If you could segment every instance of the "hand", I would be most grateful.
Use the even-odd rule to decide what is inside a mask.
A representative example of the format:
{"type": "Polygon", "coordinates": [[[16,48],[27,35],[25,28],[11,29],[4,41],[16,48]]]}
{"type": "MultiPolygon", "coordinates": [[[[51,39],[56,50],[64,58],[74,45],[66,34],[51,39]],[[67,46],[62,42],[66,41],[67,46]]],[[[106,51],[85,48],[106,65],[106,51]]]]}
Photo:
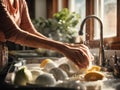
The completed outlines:
{"type": "Polygon", "coordinates": [[[90,51],[88,47],[83,44],[78,44],[80,45],[74,44],[65,44],[67,45],[69,49],[64,52],[66,53],[64,53],[66,57],[76,64],[79,68],[87,68],[90,64],[91,61],[95,59],[94,58],[90,51]]]}

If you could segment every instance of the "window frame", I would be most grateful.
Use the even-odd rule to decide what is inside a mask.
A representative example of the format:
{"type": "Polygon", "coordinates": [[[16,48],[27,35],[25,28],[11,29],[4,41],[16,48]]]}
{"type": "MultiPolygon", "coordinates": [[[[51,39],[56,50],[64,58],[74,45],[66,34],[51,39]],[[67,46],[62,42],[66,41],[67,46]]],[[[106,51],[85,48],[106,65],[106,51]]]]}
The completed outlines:
{"type": "MultiPolygon", "coordinates": [[[[47,18],[49,18],[53,17],[53,14],[58,12],[58,0],[46,0],[46,4],[47,8],[46,6],[47,10],[46,8],[47,14],[47,18]]],[[[62,0],[62,8],[68,8],[68,0],[62,0]]]]}
{"type": "MultiPolygon", "coordinates": [[[[119,11],[120,8],[119,3],[120,5],[120,0],[117,0],[117,35],[113,37],[105,38],[104,39],[104,47],[107,49],[118,49],[116,50],[120,49],[120,24],[119,26],[120,22],[120,18],[119,16],[120,14],[120,9],[119,11]]],[[[90,41],[89,42],[89,46],[92,48],[98,48],[99,46],[99,40],[94,40],[93,37],[94,33],[92,29],[94,29],[94,25],[93,20],[88,20],[90,21],[86,22],[86,33],[90,34],[88,35],[90,36],[86,35],[86,40],[90,41]]],[[[94,14],[94,0],[86,0],[86,16],[94,14]],[[87,9],[88,7],[89,9],[90,10],[87,9]]]]}

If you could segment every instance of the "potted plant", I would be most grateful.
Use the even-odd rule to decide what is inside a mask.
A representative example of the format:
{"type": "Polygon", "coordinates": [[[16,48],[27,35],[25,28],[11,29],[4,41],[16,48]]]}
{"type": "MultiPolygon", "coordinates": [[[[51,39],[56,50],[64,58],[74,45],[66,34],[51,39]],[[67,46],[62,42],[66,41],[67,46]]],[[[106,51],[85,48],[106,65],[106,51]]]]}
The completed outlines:
{"type": "Polygon", "coordinates": [[[46,36],[55,40],[69,43],[74,43],[74,38],[76,37],[77,31],[75,27],[76,27],[80,20],[80,15],[74,12],[70,12],[67,8],[62,9],[60,12],[58,12],[53,15],[53,18],[46,19],[41,17],[37,18],[39,19],[35,19],[34,18],[33,23],[35,27],[38,31],[39,32],[46,36]]]}

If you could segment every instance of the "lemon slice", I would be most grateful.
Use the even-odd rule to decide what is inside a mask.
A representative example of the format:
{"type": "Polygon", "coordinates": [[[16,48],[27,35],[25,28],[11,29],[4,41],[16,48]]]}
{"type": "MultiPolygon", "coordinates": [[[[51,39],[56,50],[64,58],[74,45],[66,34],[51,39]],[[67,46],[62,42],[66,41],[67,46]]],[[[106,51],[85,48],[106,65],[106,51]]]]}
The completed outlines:
{"type": "Polygon", "coordinates": [[[98,71],[93,71],[86,73],[84,77],[85,81],[92,81],[103,80],[104,76],[103,73],[102,73],[98,71]]]}
{"type": "Polygon", "coordinates": [[[100,71],[101,69],[101,67],[96,65],[94,65],[89,69],[87,70],[88,72],[93,71],[100,71]]]}

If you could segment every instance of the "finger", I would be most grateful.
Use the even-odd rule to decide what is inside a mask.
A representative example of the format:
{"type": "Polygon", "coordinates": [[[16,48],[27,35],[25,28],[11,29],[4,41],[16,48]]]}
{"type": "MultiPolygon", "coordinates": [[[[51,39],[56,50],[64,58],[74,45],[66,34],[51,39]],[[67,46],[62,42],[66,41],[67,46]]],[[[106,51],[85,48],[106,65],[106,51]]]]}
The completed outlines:
{"type": "Polygon", "coordinates": [[[89,50],[90,49],[81,48],[80,46],[80,50],[81,49],[86,53],[90,60],[91,61],[95,60],[94,59],[94,56],[92,54],[89,50]]]}
{"type": "Polygon", "coordinates": [[[80,68],[82,66],[83,69],[87,64],[84,63],[86,62],[82,60],[84,60],[83,56],[79,54],[78,56],[77,54],[77,60],[76,58],[77,62],[77,63],[79,66],[80,68]]]}
{"type": "MultiPolygon", "coordinates": [[[[80,68],[84,68],[88,65],[86,64],[84,64],[82,60],[84,60],[83,54],[82,56],[82,53],[84,52],[80,52],[79,50],[74,53],[76,54],[72,56],[71,54],[71,57],[69,59],[80,68]]],[[[84,61],[84,62],[85,62],[86,61],[84,61]]]]}
{"type": "Polygon", "coordinates": [[[88,63],[85,61],[87,60],[80,57],[82,59],[77,59],[78,64],[83,66],[81,67],[84,68],[88,66],[88,63]],[[83,60],[84,60],[84,61],[83,62],[83,60]]]}
{"type": "Polygon", "coordinates": [[[81,50],[81,52],[79,51],[80,52],[76,52],[77,57],[78,57],[77,61],[78,63],[83,65],[84,67],[89,65],[89,63],[87,55],[85,55],[84,51],[81,50]]]}
{"type": "Polygon", "coordinates": [[[90,57],[89,56],[89,52],[85,49],[81,48],[81,54],[84,58],[89,59],[90,57]]]}
{"type": "Polygon", "coordinates": [[[86,45],[82,44],[79,46],[83,47],[84,50],[86,48],[88,54],[91,59],[92,62],[94,59],[94,57],[90,51],[90,50],[86,45]]]}
{"type": "Polygon", "coordinates": [[[85,48],[86,49],[90,49],[85,45],[83,44],[79,44],[79,47],[85,48]]]}

